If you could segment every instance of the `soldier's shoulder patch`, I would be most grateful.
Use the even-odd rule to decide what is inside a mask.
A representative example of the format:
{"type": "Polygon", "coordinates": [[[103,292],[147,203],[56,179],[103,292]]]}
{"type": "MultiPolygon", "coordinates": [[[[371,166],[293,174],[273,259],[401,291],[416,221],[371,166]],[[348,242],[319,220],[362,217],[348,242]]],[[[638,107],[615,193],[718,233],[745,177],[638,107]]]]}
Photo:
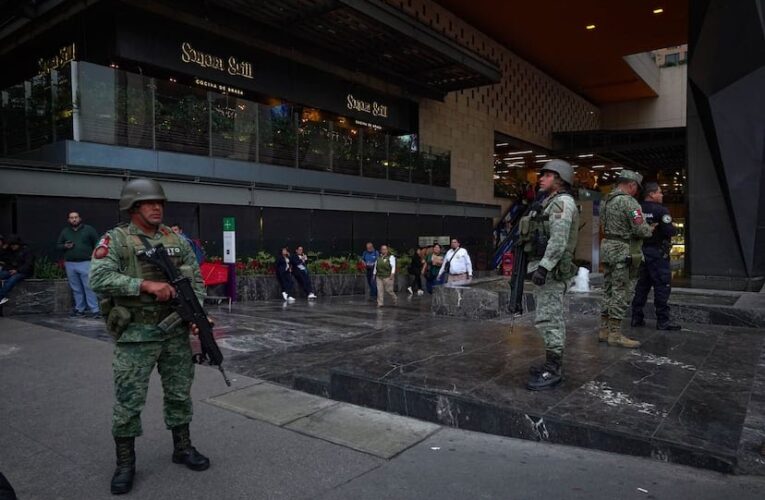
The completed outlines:
{"type": "Polygon", "coordinates": [[[637,208],[639,209],[630,210],[629,215],[631,219],[634,224],[642,224],[644,221],[643,215],[641,209],[637,208]]]}
{"type": "Polygon", "coordinates": [[[663,223],[668,224],[672,222],[672,217],[668,214],[664,214],[661,219],[663,223]]]}
{"type": "Polygon", "coordinates": [[[108,255],[109,251],[109,245],[111,240],[111,236],[107,233],[99,242],[95,249],[92,256],[96,259],[103,259],[108,255]]]}

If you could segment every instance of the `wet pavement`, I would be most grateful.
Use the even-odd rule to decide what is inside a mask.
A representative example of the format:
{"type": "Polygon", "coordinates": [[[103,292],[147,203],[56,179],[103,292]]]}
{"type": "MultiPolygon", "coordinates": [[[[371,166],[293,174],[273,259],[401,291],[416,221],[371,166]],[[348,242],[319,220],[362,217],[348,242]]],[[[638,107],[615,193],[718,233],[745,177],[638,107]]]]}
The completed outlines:
{"type": "MultiPolygon", "coordinates": [[[[216,336],[226,358],[227,371],[270,381],[326,397],[396,413],[449,426],[507,436],[587,447],[730,472],[765,474],[765,458],[755,455],[757,442],[765,437],[763,389],[765,382],[765,334],[759,329],[707,324],[686,324],[680,332],[658,332],[649,326],[633,330],[632,335],[645,343],[638,351],[611,348],[596,341],[597,317],[590,314],[574,315],[568,319],[568,337],[564,360],[565,382],[554,390],[534,394],[524,389],[529,365],[543,360],[544,346],[531,325],[532,316],[479,321],[432,316],[428,297],[400,298],[397,307],[378,308],[361,297],[344,297],[289,304],[274,301],[234,305],[230,313],[227,307],[210,306],[210,314],[216,318],[216,336]]],[[[25,316],[18,319],[107,341],[102,322],[54,316],[25,316]]]]}

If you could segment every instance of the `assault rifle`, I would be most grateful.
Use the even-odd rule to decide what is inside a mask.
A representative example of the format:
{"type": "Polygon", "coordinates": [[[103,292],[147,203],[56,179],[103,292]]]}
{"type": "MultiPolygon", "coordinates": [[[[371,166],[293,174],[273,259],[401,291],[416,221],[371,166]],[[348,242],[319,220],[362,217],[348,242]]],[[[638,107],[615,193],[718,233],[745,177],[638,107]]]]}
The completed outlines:
{"type": "Polygon", "coordinates": [[[511,276],[510,285],[511,289],[510,294],[509,313],[516,315],[523,314],[523,294],[525,278],[527,274],[528,262],[528,256],[525,251],[527,241],[521,234],[520,222],[522,218],[528,215],[533,211],[537,211],[541,210],[541,201],[533,201],[527,208],[522,215],[517,224],[518,235],[513,250],[513,271],[511,276]]]}
{"type": "Polygon", "coordinates": [[[227,386],[232,386],[222,366],[223,356],[214,338],[212,325],[209,320],[194,291],[190,279],[182,274],[169,257],[167,250],[162,244],[152,247],[144,240],[145,250],[140,256],[161,270],[167,278],[176,291],[176,297],[169,303],[182,321],[189,322],[196,325],[199,330],[199,338],[201,349],[201,353],[194,356],[194,362],[201,364],[205,362],[212,366],[217,366],[222,375],[227,386]]]}

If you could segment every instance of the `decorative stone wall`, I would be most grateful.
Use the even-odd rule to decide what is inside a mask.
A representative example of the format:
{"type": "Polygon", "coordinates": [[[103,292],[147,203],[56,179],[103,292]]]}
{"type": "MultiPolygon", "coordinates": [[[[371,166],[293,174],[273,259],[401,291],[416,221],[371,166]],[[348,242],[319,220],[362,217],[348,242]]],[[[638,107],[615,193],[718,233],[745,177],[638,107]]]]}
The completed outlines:
{"type": "Polygon", "coordinates": [[[420,101],[420,136],[422,143],[448,149],[452,152],[452,187],[456,189],[458,201],[495,203],[493,195],[493,157],[494,131],[500,132],[545,147],[551,147],[552,132],[600,129],[600,112],[598,107],[589,102],[447,10],[430,0],[385,0],[388,4],[404,12],[466,48],[497,64],[502,74],[502,80],[498,84],[450,93],[443,102],[424,99],[420,101]]]}
{"type": "Polygon", "coordinates": [[[15,286],[8,296],[9,302],[2,306],[2,314],[6,316],[26,314],[45,314],[70,312],[72,308],[72,300],[71,291],[67,280],[50,280],[26,279],[15,286]]]}

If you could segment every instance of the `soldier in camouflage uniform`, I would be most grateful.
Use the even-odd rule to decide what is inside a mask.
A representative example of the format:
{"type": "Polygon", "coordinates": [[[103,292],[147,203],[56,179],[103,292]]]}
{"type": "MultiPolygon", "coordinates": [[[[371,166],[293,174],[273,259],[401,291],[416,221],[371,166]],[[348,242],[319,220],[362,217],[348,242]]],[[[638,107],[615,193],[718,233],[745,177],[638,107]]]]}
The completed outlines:
{"type": "Polygon", "coordinates": [[[635,197],[641,187],[642,175],[629,170],[622,170],[617,181],[617,187],[606,196],[601,205],[600,215],[604,238],[601,244],[601,254],[603,259],[605,284],[599,340],[613,346],[637,348],[641,343],[624,336],[621,329],[621,324],[633,295],[635,282],[640,265],[643,260],[642,249],[642,240],[651,236],[654,229],[646,223],[640,206],[635,197]]]}
{"type": "Polygon", "coordinates": [[[552,388],[562,381],[562,359],[565,343],[565,330],[563,300],[569,281],[576,273],[576,266],[573,261],[577,240],[579,213],[570,189],[573,183],[573,167],[563,160],[554,159],[546,163],[541,170],[540,190],[548,194],[540,208],[533,207],[521,222],[521,239],[526,242],[524,249],[529,255],[529,271],[534,271],[532,281],[536,285],[535,292],[536,312],[535,327],[544,339],[547,361],[540,367],[532,367],[527,385],[528,390],[544,390],[552,388]]]}
{"type": "Polygon", "coordinates": [[[181,323],[168,303],[177,293],[160,270],[139,257],[148,246],[163,244],[174,262],[186,276],[192,277],[195,290],[201,302],[204,296],[204,288],[195,254],[187,242],[161,223],[166,197],[160,184],[150,179],[135,179],[124,185],[120,200],[120,210],[129,212],[131,223],[116,227],[103,236],[93,253],[90,283],[93,290],[103,298],[101,305],[107,320],[107,328],[116,341],[113,362],[113,370],[116,402],[113,409],[112,430],[116,445],[117,465],[111,484],[112,494],[128,493],[131,489],[135,472],[134,439],[142,433],[140,415],[145,403],[150,376],[155,364],[160,375],[164,392],[164,417],[166,426],[172,431],[174,446],[172,462],[184,464],[192,470],[206,470],[210,462],[191,445],[189,432],[192,410],[190,391],[194,374],[188,331],[198,334],[197,326],[181,323]]]}

